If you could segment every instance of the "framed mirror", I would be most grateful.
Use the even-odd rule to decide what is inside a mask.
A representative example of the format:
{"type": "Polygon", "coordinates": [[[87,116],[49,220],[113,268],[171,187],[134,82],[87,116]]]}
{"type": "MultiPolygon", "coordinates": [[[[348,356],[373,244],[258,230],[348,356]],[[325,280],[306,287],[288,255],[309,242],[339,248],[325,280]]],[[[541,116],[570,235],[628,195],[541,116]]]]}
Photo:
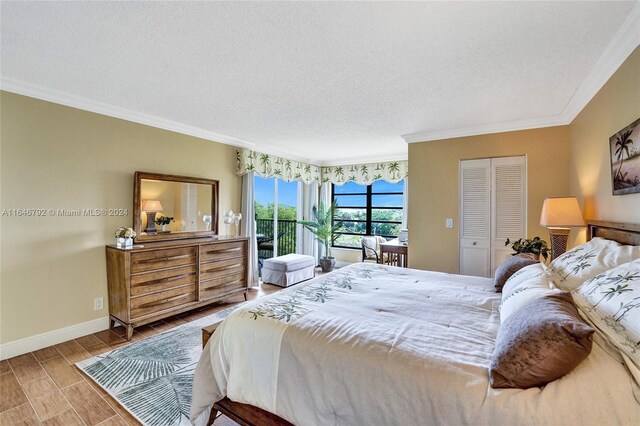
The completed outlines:
{"type": "Polygon", "coordinates": [[[155,241],[201,237],[217,235],[218,231],[218,181],[206,179],[135,171],[134,179],[134,229],[137,235],[135,241],[155,241]]]}

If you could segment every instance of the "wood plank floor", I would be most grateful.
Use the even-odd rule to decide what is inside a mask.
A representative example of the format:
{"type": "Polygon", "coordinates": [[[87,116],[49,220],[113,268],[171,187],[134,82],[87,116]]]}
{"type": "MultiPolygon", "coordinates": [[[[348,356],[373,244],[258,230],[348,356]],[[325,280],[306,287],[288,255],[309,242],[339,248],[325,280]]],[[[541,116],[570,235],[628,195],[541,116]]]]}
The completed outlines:
{"type": "MultiPolygon", "coordinates": [[[[83,425],[91,426],[96,425],[107,426],[140,425],[137,421],[113,399],[75,367],[75,363],[107,351],[129,344],[123,336],[127,333],[122,326],[112,330],[106,330],[6,360],[0,361],[0,425],[58,425],[62,426],[83,425]]],[[[243,297],[239,296],[230,301],[182,314],[135,329],[132,342],[137,341],[241,303],[243,297]]],[[[264,284],[259,287],[250,289],[248,296],[250,300],[279,291],[280,287],[264,284]]],[[[225,417],[220,417],[214,422],[218,426],[234,426],[238,424],[225,417]]]]}

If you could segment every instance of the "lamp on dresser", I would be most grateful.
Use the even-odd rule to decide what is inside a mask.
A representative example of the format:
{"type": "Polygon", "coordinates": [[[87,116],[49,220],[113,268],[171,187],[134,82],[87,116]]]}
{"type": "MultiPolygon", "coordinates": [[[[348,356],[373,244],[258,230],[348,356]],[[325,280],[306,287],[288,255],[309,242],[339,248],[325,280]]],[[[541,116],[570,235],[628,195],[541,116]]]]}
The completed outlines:
{"type": "Polygon", "coordinates": [[[551,261],[566,251],[567,243],[571,227],[579,227],[585,225],[576,197],[547,197],[544,202],[541,215],[540,224],[547,227],[550,233],[551,245],[551,261]]]}
{"type": "Polygon", "coordinates": [[[151,234],[156,233],[155,222],[155,217],[156,213],[163,210],[161,203],[157,200],[143,200],[141,206],[142,211],[146,212],[147,216],[147,226],[145,230],[146,233],[151,234]]]}

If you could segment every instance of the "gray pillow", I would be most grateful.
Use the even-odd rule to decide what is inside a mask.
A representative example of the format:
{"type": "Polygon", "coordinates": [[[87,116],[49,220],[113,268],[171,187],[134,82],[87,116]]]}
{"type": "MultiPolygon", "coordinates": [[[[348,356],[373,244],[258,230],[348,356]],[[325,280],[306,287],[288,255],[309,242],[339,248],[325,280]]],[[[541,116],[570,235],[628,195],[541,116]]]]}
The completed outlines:
{"type": "Polygon", "coordinates": [[[581,319],[569,293],[559,293],[543,297],[524,306],[509,317],[499,328],[495,348],[490,367],[490,383],[493,388],[526,388],[543,385],[559,378],[568,373],[587,357],[591,351],[594,329],[581,319]]]}
{"type": "Polygon", "coordinates": [[[502,292],[502,289],[508,279],[516,272],[524,267],[534,264],[539,263],[539,261],[532,258],[533,257],[522,255],[516,255],[507,259],[497,267],[495,274],[494,284],[497,292],[502,292]]]}

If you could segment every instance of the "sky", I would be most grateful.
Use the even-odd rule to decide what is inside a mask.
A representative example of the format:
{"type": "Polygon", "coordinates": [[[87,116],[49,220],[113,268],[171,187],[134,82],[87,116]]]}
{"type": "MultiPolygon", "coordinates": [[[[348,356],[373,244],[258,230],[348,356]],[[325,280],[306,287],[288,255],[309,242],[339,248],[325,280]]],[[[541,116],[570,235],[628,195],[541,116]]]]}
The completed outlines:
{"type": "MultiPolygon", "coordinates": [[[[255,178],[255,200],[264,205],[274,202],[274,178],[265,179],[257,176],[255,178]]],[[[280,205],[297,206],[297,182],[288,182],[278,181],[278,201],[280,205]]]]}
{"type": "MultiPolygon", "coordinates": [[[[255,200],[264,205],[274,202],[274,178],[269,178],[265,179],[255,175],[255,200]]],[[[278,185],[278,202],[282,205],[297,206],[297,182],[286,182],[279,180],[278,185]]],[[[373,192],[394,192],[403,190],[403,182],[392,184],[385,181],[378,181],[373,184],[373,192]]],[[[377,196],[374,201],[376,205],[380,207],[389,206],[402,206],[402,196],[377,196]]],[[[367,192],[363,186],[352,183],[348,183],[342,186],[336,186],[336,193],[344,193],[367,192]]],[[[351,201],[351,197],[341,197],[344,202],[351,201]]],[[[352,201],[361,198],[365,197],[354,197],[352,201]]],[[[354,205],[361,204],[356,202],[354,205]]]]}

